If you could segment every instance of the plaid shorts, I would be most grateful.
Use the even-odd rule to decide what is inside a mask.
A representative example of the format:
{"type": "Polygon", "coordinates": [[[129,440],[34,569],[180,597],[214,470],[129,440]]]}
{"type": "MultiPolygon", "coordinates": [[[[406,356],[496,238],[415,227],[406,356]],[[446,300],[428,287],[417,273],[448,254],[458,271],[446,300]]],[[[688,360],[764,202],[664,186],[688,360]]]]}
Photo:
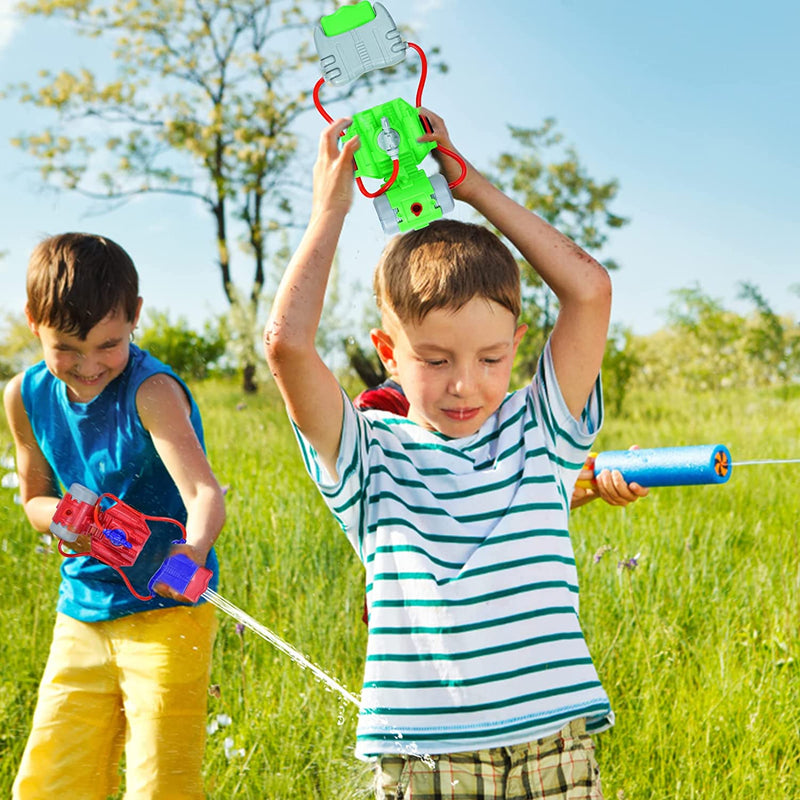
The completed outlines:
{"type": "Polygon", "coordinates": [[[592,740],[585,730],[583,719],[571,722],[555,735],[524,744],[453,754],[438,754],[422,759],[413,756],[387,755],[379,757],[376,767],[376,800],[602,800],[601,783],[592,740]]]}

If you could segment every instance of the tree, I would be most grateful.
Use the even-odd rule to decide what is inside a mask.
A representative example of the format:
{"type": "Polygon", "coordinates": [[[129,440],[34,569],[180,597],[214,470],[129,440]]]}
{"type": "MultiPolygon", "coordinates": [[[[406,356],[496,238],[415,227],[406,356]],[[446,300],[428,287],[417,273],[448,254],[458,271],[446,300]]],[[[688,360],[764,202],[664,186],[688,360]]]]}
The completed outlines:
{"type": "MultiPolygon", "coordinates": [[[[310,21],[331,10],[331,3],[316,0],[62,0],[28,0],[19,6],[22,14],[59,19],[86,36],[111,40],[115,73],[109,81],[86,69],[42,73],[39,85],[20,84],[8,88],[21,102],[56,111],[57,123],[41,132],[19,136],[14,142],[41,162],[41,177],[56,185],[105,202],[120,203],[138,195],[157,193],[198,200],[209,210],[213,224],[222,289],[230,306],[246,295],[253,318],[258,316],[272,236],[295,224],[295,205],[307,202],[291,172],[298,154],[297,119],[311,107],[311,89],[319,76],[317,57],[311,46],[310,21]],[[241,225],[243,243],[254,265],[249,291],[236,293],[231,274],[231,221],[241,225]]],[[[417,61],[409,58],[402,70],[380,70],[331,95],[330,102],[347,97],[354,91],[401,78],[417,70],[417,61]]],[[[242,365],[245,390],[254,391],[255,353],[250,350],[242,365]]]]}
{"type": "MultiPolygon", "coordinates": [[[[497,184],[523,205],[537,214],[596,257],[607,241],[610,231],[625,226],[629,220],[610,211],[609,206],[616,198],[619,187],[616,179],[601,183],[591,178],[573,146],[564,146],[564,136],[555,129],[556,121],[548,117],[539,128],[509,127],[512,139],[518,146],[518,152],[503,152],[494,163],[497,184]]],[[[520,259],[523,285],[523,319],[531,327],[519,348],[515,373],[517,380],[527,380],[532,373],[537,359],[555,321],[557,306],[554,296],[530,265],[520,259]]],[[[603,261],[607,269],[616,269],[617,265],[611,258],[603,261]]]]}
{"type": "Polygon", "coordinates": [[[758,287],[750,282],[742,282],[739,286],[739,297],[749,301],[755,306],[755,318],[746,333],[745,350],[750,357],[761,363],[773,380],[783,381],[797,369],[797,334],[788,327],[774,311],[758,287]]]}
{"type": "Polygon", "coordinates": [[[190,329],[186,320],[180,317],[175,324],[170,320],[169,313],[150,310],[143,328],[140,345],[172,368],[183,378],[200,380],[207,377],[225,353],[226,343],[219,330],[215,330],[208,322],[202,335],[190,329]]]}
{"type": "Polygon", "coordinates": [[[775,314],[757,287],[749,283],[740,284],[740,297],[748,300],[756,307],[752,313],[743,315],[725,308],[721,301],[706,294],[698,284],[673,291],[665,328],[647,337],[636,337],[633,346],[642,367],[631,383],[659,390],[715,391],[731,387],[755,387],[793,384],[800,376],[800,328],[788,317],[783,318],[775,314]]]}

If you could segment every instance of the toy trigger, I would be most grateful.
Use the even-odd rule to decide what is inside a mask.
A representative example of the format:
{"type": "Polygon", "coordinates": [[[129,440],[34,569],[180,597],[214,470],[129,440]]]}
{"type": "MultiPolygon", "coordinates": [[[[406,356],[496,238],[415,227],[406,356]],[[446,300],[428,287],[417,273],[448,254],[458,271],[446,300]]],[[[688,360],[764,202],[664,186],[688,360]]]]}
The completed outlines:
{"type": "MultiPolygon", "coordinates": [[[[596,481],[594,477],[590,480],[586,480],[584,479],[576,481],[575,488],[591,489],[596,486],[596,481]]],[[[595,460],[598,454],[597,452],[591,452],[587,458],[583,469],[590,469],[594,471],[595,460]]]]}

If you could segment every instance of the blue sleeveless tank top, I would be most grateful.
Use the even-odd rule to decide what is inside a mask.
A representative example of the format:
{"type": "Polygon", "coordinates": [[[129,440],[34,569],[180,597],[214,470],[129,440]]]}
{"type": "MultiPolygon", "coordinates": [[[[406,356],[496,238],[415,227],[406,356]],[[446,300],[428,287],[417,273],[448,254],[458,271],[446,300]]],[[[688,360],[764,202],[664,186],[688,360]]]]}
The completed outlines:
{"type": "MultiPolygon", "coordinates": [[[[149,433],[142,425],[136,407],[136,394],[143,381],[154,374],[167,373],[182,386],[191,404],[191,422],[201,444],[205,448],[200,412],[186,385],[169,367],[133,344],[125,371],[88,403],[73,403],[68,399],[66,385],[51,374],[43,361],[24,372],[21,389],[24,406],[38,444],[64,492],[73,483],[79,483],[99,495],[109,493],[146,515],[168,517],[186,523],[186,510],[175,484],[155,448],[149,433]]],[[[57,610],[80,621],[91,622],[113,619],[137,612],[180,605],[175,601],[157,595],[147,603],[133,596],[115,570],[89,556],[63,558],[57,610]]],[[[152,533],[133,566],[123,569],[138,594],[149,595],[147,583],[168,554],[172,542],[182,536],[180,528],[171,524],[147,520],[152,533]]],[[[218,565],[213,548],[205,565],[215,573],[209,586],[216,589],[218,565]]]]}

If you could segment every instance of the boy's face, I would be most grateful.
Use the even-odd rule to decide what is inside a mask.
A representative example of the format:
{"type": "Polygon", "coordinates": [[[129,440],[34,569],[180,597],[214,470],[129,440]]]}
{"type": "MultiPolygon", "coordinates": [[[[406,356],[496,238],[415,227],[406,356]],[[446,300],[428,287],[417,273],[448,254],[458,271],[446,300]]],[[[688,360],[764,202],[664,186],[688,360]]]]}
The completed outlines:
{"type": "Polygon", "coordinates": [[[85,403],[95,398],[117,377],[125,370],[129,357],[130,336],[136,325],[141,307],[141,298],[134,320],[128,322],[122,310],[115,310],[90,330],[85,340],[46,325],[37,324],[28,316],[29,327],[41,342],[45,363],[52,374],[66,384],[68,396],[71,401],[85,403]]]}
{"type": "Polygon", "coordinates": [[[410,404],[408,417],[422,426],[454,438],[472,435],[496,411],[508,391],[513,360],[527,326],[517,326],[513,313],[495,302],[475,297],[458,310],[438,309],[429,312],[420,323],[400,323],[395,318],[388,322],[386,331],[373,331],[373,341],[383,362],[393,377],[403,387],[410,404]]]}

